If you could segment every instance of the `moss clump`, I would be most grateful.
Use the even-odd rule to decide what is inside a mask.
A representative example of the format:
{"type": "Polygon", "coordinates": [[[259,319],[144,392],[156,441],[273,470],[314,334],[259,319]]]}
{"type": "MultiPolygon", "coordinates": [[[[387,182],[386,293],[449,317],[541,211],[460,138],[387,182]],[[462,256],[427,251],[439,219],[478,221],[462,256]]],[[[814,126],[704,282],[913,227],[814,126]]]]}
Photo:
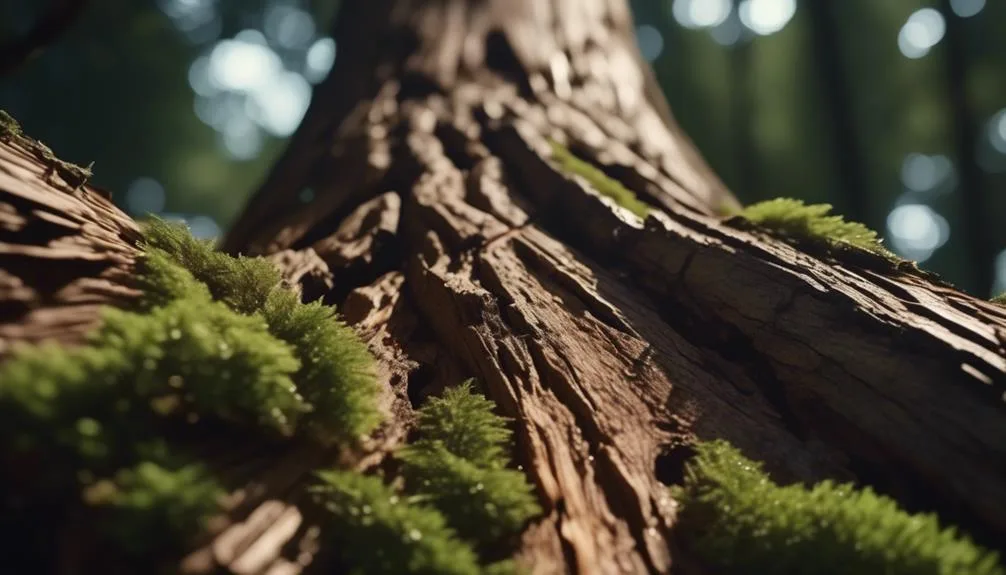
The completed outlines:
{"type": "Polygon", "coordinates": [[[998,295],[991,298],[990,301],[997,304],[1006,306],[1006,292],[998,295]]]}
{"type": "Polygon", "coordinates": [[[199,282],[206,285],[213,298],[224,303],[233,310],[243,314],[253,314],[265,308],[268,298],[276,289],[282,279],[278,270],[268,261],[262,258],[234,257],[215,250],[211,241],[200,240],[192,236],[183,224],[169,222],[153,217],[144,227],[144,247],[148,252],[157,251],[191,274],[199,282]]]}
{"type": "Polygon", "coordinates": [[[452,453],[439,441],[423,440],[401,450],[396,455],[403,463],[402,473],[410,489],[431,503],[447,517],[448,523],[467,539],[486,549],[505,538],[519,533],[529,519],[541,512],[523,472],[510,469],[481,467],[452,453]]]}
{"type": "Polygon", "coordinates": [[[473,391],[470,380],[432,400],[419,410],[420,439],[396,452],[395,457],[400,463],[406,496],[401,496],[379,479],[350,472],[331,471],[322,474],[323,483],[313,490],[317,499],[331,512],[338,544],[349,567],[361,573],[489,573],[501,575],[518,572],[514,561],[503,561],[480,567],[473,545],[485,551],[500,544],[502,539],[518,533],[529,519],[540,512],[527,479],[518,471],[507,469],[506,445],[510,437],[505,419],[492,413],[493,403],[473,391]],[[455,561],[444,563],[443,556],[456,556],[455,561]]]}
{"type": "Polygon", "coordinates": [[[420,439],[395,454],[402,462],[402,473],[410,489],[430,501],[446,515],[451,526],[484,548],[508,536],[518,533],[527,521],[541,512],[523,472],[506,468],[509,459],[506,454],[511,432],[506,426],[506,419],[493,413],[493,403],[482,396],[473,392],[471,380],[446,391],[442,398],[431,399],[419,412],[420,439]]]}
{"type": "Polygon", "coordinates": [[[494,403],[474,391],[474,381],[468,380],[455,387],[446,389],[441,397],[431,397],[418,412],[418,429],[424,439],[442,442],[445,448],[453,454],[481,467],[505,467],[508,459],[506,451],[511,435],[507,425],[507,419],[494,413],[494,403]]]}
{"type": "Polygon", "coordinates": [[[262,425],[287,434],[308,406],[297,393],[291,377],[301,367],[289,346],[270,335],[264,320],[255,316],[241,316],[220,303],[190,296],[141,314],[112,309],[107,310],[102,326],[88,338],[88,346],[65,348],[49,345],[24,348],[0,370],[4,384],[0,390],[0,401],[15,418],[31,418],[33,425],[25,426],[35,436],[86,417],[99,421],[114,416],[105,405],[116,400],[139,400],[145,411],[153,400],[181,413],[190,412],[254,426],[262,425]]]}
{"type": "Polygon", "coordinates": [[[328,441],[350,441],[373,430],[381,422],[375,401],[378,391],[372,356],[353,330],[337,319],[334,309],[318,302],[303,304],[295,293],[281,287],[281,276],[272,264],[261,258],[233,257],[214,251],[210,243],[194,239],[183,226],[154,219],[148,223],[144,232],[148,253],[145,269],[153,279],[148,283],[156,301],[168,300],[201,288],[204,283],[214,299],[224,302],[232,309],[243,314],[255,314],[264,319],[271,335],[291,345],[302,367],[294,376],[299,393],[313,408],[306,420],[317,438],[328,441]],[[177,265],[189,270],[197,285],[177,273],[177,265]]]}
{"type": "Polygon", "coordinates": [[[9,114],[0,108],[0,141],[6,141],[22,134],[20,124],[9,114]]]}
{"type": "Polygon", "coordinates": [[[873,492],[825,481],[809,489],[801,485],[779,487],[769,480],[758,464],[746,459],[724,441],[699,444],[696,457],[686,466],[685,485],[671,489],[681,508],[678,530],[688,545],[712,565],[728,573],[794,574],[811,572],[825,574],[860,573],[958,575],[1003,575],[996,556],[983,550],[950,529],[941,530],[935,515],[911,515],[899,509],[894,501],[873,492]]]}
{"type": "Polygon", "coordinates": [[[351,573],[397,575],[406,573],[448,575],[473,575],[481,572],[477,557],[472,549],[458,538],[456,532],[447,525],[443,516],[436,509],[401,497],[378,478],[347,471],[329,471],[320,473],[322,483],[311,489],[318,501],[331,513],[332,531],[337,534],[343,557],[351,573]]]}
{"type": "Polygon", "coordinates": [[[36,506],[52,500],[69,507],[84,500],[100,507],[97,525],[125,550],[151,549],[150,541],[169,546],[198,532],[206,515],[216,508],[217,481],[176,446],[163,442],[164,431],[196,421],[285,437],[305,428],[326,439],[351,440],[378,425],[377,388],[370,355],[351,329],[335,320],[334,311],[319,304],[303,305],[292,291],[280,287],[279,275],[265,260],[230,258],[193,239],[184,227],[154,221],[147,229],[147,249],[136,270],[144,294],[134,311],[107,309],[102,326],[88,336],[85,346],[65,347],[52,344],[19,347],[0,368],[0,458],[30,468],[23,476],[2,480],[5,490],[36,506]]]}
{"type": "Polygon", "coordinates": [[[144,460],[133,467],[120,470],[113,479],[99,481],[88,487],[83,494],[86,502],[107,514],[107,520],[100,524],[111,541],[128,555],[138,559],[147,556],[164,543],[164,533],[185,534],[190,535],[203,529],[207,518],[217,511],[223,492],[216,480],[204,467],[198,464],[182,464],[168,465],[144,460]]]}
{"type": "Polygon", "coordinates": [[[816,204],[808,205],[800,200],[788,198],[777,198],[748,206],[737,214],[737,218],[755,225],[786,240],[797,243],[809,243],[841,248],[846,247],[856,248],[894,259],[899,259],[882,246],[876,232],[857,222],[848,222],[838,215],[828,215],[832,208],[830,204],[816,204]]]}
{"type": "Polygon", "coordinates": [[[584,178],[596,191],[609,198],[619,205],[641,218],[645,218],[650,209],[648,205],[638,199],[634,193],[593,165],[579,158],[562,145],[552,141],[551,145],[553,158],[564,172],[584,178]]]}
{"type": "Polygon", "coordinates": [[[116,496],[100,500],[107,513],[99,514],[98,529],[111,535],[119,548],[136,554],[155,546],[170,547],[188,539],[202,527],[205,515],[216,509],[214,493],[220,490],[213,478],[188,466],[194,463],[174,452],[171,467],[164,468],[165,457],[150,459],[143,447],[158,438],[167,423],[191,418],[212,419],[252,430],[264,428],[288,435],[308,406],[296,393],[291,377],[300,365],[289,347],[269,334],[261,317],[239,315],[220,303],[189,296],[141,314],[108,309],[103,325],[89,337],[88,345],[70,348],[51,345],[22,348],[0,368],[0,419],[4,423],[0,447],[5,455],[17,460],[44,458],[30,484],[10,487],[33,501],[57,500],[72,505],[83,484],[92,495],[96,486],[116,496]],[[90,486],[92,476],[111,478],[90,486]]]}
{"type": "Polygon", "coordinates": [[[381,420],[376,401],[379,390],[374,369],[374,361],[367,348],[351,328],[337,319],[334,309],[317,302],[302,304],[294,293],[284,290],[276,290],[270,296],[262,313],[268,323],[270,332],[276,337],[292,345],[302,365],[295,377],[300,392],[314,409],[304,422],[310,427],[315,437],[324,441],[351,441],[374,430],[381,420]]]}

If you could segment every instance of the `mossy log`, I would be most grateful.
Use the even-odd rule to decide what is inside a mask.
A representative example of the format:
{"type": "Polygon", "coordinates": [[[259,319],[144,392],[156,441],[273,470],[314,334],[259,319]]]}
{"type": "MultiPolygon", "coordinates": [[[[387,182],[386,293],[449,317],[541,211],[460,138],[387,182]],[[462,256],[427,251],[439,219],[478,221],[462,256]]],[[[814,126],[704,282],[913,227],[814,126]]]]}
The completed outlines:
{"type": "MultiPolygon", "coordinates": [[[[474,376],[503,413],[515,421],[516,457],[535,487],[544,513],[523,532],[516,558],[535,574],[710,572],[675,533],[676,507],[667,485],[680,481],[691,441],[725,438],[779,482],[852,481],[891,496],[910,511],[932,511],[994,549],[1006,540],[1006,308],[969,296],[913,268],[872,252],[796,244],[721,218],[739,206],[677,126],[633,40],[631,17],[625,0],[377,0],[344,3],[334,32],[340,55],[287,151],[223,243],[228,252],[269,256],[305,296],[336,304],[378,358],[385,424],[359,451],[339,455],[345,467],[372,468],[405,439],[423,397],[474,376]],[[556,156],[556,144],[597,169],[649,207],[642,219],[556,156]]],[[[96,305],[128,300],[134,224],[85,186],[70,191],[46,179],[44,163],[10,142],[0,144],[2,342],[39,339],[55,332],[67,342],[95,321],[96,305]]],[[[230,513],[183,563],[185,571],[287,572],[324,570],[327,552],[318,550],[317,513],[305,493],[309,471],[328,455],[308,449],[263,468],[253,446],[234,447],[234,466],[247,481],[230,513]]]]}

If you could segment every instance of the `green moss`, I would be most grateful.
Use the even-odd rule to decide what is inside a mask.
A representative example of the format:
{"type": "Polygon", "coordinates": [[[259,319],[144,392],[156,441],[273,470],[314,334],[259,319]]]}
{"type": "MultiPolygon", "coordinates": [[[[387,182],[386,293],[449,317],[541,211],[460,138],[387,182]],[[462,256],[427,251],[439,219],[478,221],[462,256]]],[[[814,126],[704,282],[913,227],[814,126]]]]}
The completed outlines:
{"type": "Polygon", "coordinates": [[[619,182],[611,178],[598,168],[576,156],[566,148],[557,142],[551,141],[552,154],[553,160],[557,162],[562,170],[568,174],[582,177],[598,192],[611,199],[616,203],[641,218],[645,218],[650,209],[648,205],[638,199],[634,193],[626,188],[619,182]]]}
{"type": "Polygon", "coordinates": [[[155,302],[186,294],[204,284],[215,299],[223,302],[239,313],[256,314],[264,318],[272,335],[292,346],[302,367],[295,377],[299,392],[312,407],[312,414],[306,419],[318,439],[338,441],[349,441],[372,431],[381,422],[375,399],[379,391],[374,369],[374,361],[367,348],[351,328],[337,319],[334,308],[317,302],[306,304],[300,302],[295,292],[281,287],[281,275],[272,264],[261,258],[235,258],[213,250],[212,244],[194,239],[183,226],[154,219],[149,222],[144,231],[148,255],[145,269],[151,280],[147,282],[155,302]],[[172,262],[190,271],[197,285],[178,275],[172,262]]]}
{"type": "Polygon", "coordinates": [[[31,426],[35,435],[87,416],[99,421],[113,416],[103,404],[120,399],[139,399],[146,405],[153,399],[173,398],[177,410],[255,426],[262,425],[288,434],[308,406],[298,394],[291,377],[301,367],[291,348],[271,335],[261,317],[239,315],[220,303],[191,296],[141,314],[112,309],[106,311],[102,326],[90,336],[88,347],[62,348],[47,345],[20,349],[16,356],[0,368],[0,404],[16,416],[36,419],[39,427],[31,426]]]}
{"type": "Polygon", "coordinates": [[[206,285],[215,300],[224,302],[228,307],[242,314],[253,314],[264,308],[270,295],[281,282],[281,275],[274,265],[262,258],[234,257],[215,250],[211,242],[194,238],[183,224],[167,222],[157,218],[151,218],[144,227],[144,246],[146,250],[156,249],[186,270],[198,281],[206,285]]]}
{"type": "Polygon", "coordinates": [[[329,471],[320,473],[322,483],[312,489],[317,501],[330,512],[331,528],[345,562],[351,573],[364,574],[390,574],[468,575],[480,573],[478,560],[473,550],[458,538],[456,532],[447,525],[443,516],[433,508],[400,496],[378,478],[347,471],[329,471]]]}
{"type": "Polygon", "coordinates": [[[215,479],[203,466],[196,464],[171,465],[167,466],[150,461],[144,461],[132,467],[120,470],[113,479],[97,481],[85,491],[85,501],[107,514],[100,526],[116,547],[132,557],[145,557],[165,547],[171,547],[173,542],[190,538],[204,529],[207,518],[219,510],[223,491],[215,479]]]}
{"type": "Polygon", "coordinates": [[[303,366],[296,376],[300,392],[314,409],[306,420],[317,438],[324,440],[349,441],[374,431],[381,419],[377,406],[378,386],[373,358],[364,344],[350,327],[338,320],[334,309],[319,302],[302,304],[293,292],[276,290],[272,293],[262,314],[266,319],[273,335],[292,345],[303,366]]]}
{"type": "Polygon", "coordinates": [[[483,571],[483,575],[523,575],[530,572],[521,567],[517,562],[511,559],[507,559],[493,563],[484,567],[483,571]]]}
{"type": "Polygon", "coordinates": [[[990,301],[997,304],[1006,306],[1006,292],[998,295],[991,298],[990,301]]]}
{"type": "Polygon", "coordinates": [[[505,468],[509,460],[505,454],[510,435],[505,419],[492,413],[493,403],[473,391],[471,380],[428,401],[419,411],[420,439],[396,452],[408,496],[401,496],[379,479],[352,472],[330,471],[322,474],[323,483],[312,491],[331,514],[331,526],[348,567],[360,573],[487,573],[503,575],[519,572],[514,561],[503,561],[480,567],[474,546],[498,552],[505,538],[518,534],[529,519],[541,512],[523,473],[505,468]]]}
{"type": "Polygon", "coordinates": [[[522,472],[505,468],[509,462],[507,454],[511,432],[507,427],[507,419],[493,413],[493,403],[473,390],[473,382],[469,380],[456,387],[447,389],[441,398],[431,398],[418,412],[420,440],[396,452],[396,456],[402,463],[402,473],[411,491],[422,495],[444,513],[452,527],[485,548],[505,537],[518,533],[526,522],[540,512],[531,487],[522,472]]]}
{"type": "Polygon", "coordinates": [[[265,260],[224,256],[188,235],[186,228],[156,221],[149,226],[145,254],[137,266],[138,282],[144,293],[134,311],[107,309],[100,327],[89,335],[85,345],[68,347],[51,344],[18,347],[0,369],[0,455],[19,461],[47,460],[31,472],[29,483],[9,483],[30,506],[50,500],[72,504],[82,496],[98,507],[97,528],[111,536],[123,550],[142,553],[186,539],[198,532],[206,515],[216,508],[217,482],[194,460],[179,456],[179,447],[161,440],[165,427],[206,420],[252,432],[286,436],[304,428],[325,439],[350,440],[373,429],[379,422],[376,400],[378,391],[372,357],[350,328],[336,320],[333,309],[317,304],[301,304],[295,293],[281,286],[278,272],[265,260]]]}
{"type": "Polygon", "coordinates": [[[473,390],[473,380],[468,380],[455,387],[446,389],[441,397],[431,397],[418,412],[418,429],[423,439],[441,442],[449,452],[480,467],[495,468],[505,467],[507,462],[506,450],[512,433],[507,426],[507,419],[494,413],[494,403],[473,390]]]}
{"type": "Polygon", "coordinates": [[[778,198],[747,206],[737,214],[737,217],[783,239],[798,243],[813,243],[825,245],[829,247],[850,247],[860,249],[897,260],[897,257],[882,246],[876,232],[857,222],[848,222],[838,215],[828,215],[832,208],[830,204],[820,204],[806,205],[803,201],[789,198],[778,198]]]}
{"type": "Polygon", "coordinates": [[[206,285],[195,278],[189,271],[182,267],[166,252],[158,248],[148,247],[145,251],[138,267],[137,280],[143,295],[138,305],[140,310],[146,310],[167,305],[176,300],[191,298],[209,301],[212,297],[206,285]]]}
{"type": "Polygon", "coordinates": [[[14,137],[22,135],[22,131],[19,123],[9,114],[0,108],[0,141],[6,141],[14,137]]]}
{"type": "Polygon", "coordinates": [[[465,538],[473,541],[485,550],[503,539],[519,533],[530,518],[541,513],[534,494],[523,473],[516,470],[493,467],[481,467],[448,451],[442,442],[422,440],[399,451],[395,456],[403,462],[402,473],[411,492],[420,494],[446,516],[449,524],[465,538]]]}
{"type": "Polygon", "coordinates": [[[870,491],[825,481],[809,489],[799,485],[780,487],[772,483],[757,464],[744,458],[725,442],[699,444],[697,457],[687,464],[685,484],[672,490],[681,507],[678,530],[689,547],[724,573],[794,574],[812,572],[821,574],[874,573],[914,575],[994,575],[1004,574],[995,555],[983,550],[950,529],[941,529],[934,515],[911,515],[899,509],[894,501],[870,491]]]}

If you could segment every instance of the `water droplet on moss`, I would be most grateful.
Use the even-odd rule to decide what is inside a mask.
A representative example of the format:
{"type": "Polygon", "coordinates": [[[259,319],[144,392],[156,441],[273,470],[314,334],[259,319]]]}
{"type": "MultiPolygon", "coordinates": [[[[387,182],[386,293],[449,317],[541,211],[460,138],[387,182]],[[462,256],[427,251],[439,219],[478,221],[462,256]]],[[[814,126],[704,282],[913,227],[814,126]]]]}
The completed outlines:
{"type": "Polygon", "coordinates": [[[174,340],[178,340],[181,338],[182,334],[181,330],[177,328],[173,328],[169,333],[169,337],[174,340]]]}
{"type": "Polygon", "coordinates": [[[411,529],[409,532],[409,538],[414,541],[418,541],[422,539],[422,535],[420,531],[416,529],[411,529]]]}

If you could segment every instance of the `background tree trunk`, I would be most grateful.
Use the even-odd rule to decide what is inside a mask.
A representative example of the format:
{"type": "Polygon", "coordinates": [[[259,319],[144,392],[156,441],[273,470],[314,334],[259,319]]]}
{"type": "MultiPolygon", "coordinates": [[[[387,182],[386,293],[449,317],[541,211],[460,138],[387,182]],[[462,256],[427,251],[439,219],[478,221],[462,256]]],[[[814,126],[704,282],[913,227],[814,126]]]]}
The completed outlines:
{"type": "MultiPolygon", "coordinates": [[[[675,508],[665,485],[678,480],[692,440],[726,438],[782,481],[855,480],[891,495],[912,510],[934,510],[994,547],[1006,536],[1006,354],[1006,309],[958,292],[928,275],[868,254],[803,251],[757,233],[727,227],[716,214],[737,204],[674,123],[649,69],[637,54],[627,3],[622,0],[386,0],[344,3],[335,33],[340,55],[331,77],[316,90],[311,108],[285,155],[223,244],[228,251],[271,256],[310,297],[337,304],[379,357],[388,424],[347,464],[369,469],[406,437],[412,406],[428,394],[473,376],[517,427],[516,459],[536,485],[545,513],[522,536],[519,555],[535,573],[631,573],[697,569],[673,537],[675,508]],[[655,207],[644,222],[597,193],[586,180],[563,172],[552,157],[550,140],[565,145],[655,207]]],[[[236,572],[297,571],[313,556],[312,510],[301,502],[314,457],[298,453],[251,481],[241,504],[184,566],[192,572],[223,565],[236,572]]],[[[21,251],[30,263],[4,266],[11,286],[37,287],[29,271],[56,241],[34,235],[23,225],[4,235],[3,254],[21,251]]],[[[73,241],[98,224],[116,239],[84,244],[83,251],[117,250],[136,231],[119,216],[89,213],[73,241]]],[[[14,204],[27,177],[3,177],[0,197],[22,218],[41,202],[61,207],[66,193],[51,189],[35,204],[14,204]]],[[[5,313],[4,340],[19,339],[32,314],[5,313]]],[[[37,295],[32,313],[62,314],[65,298],[37,295]]],[[[103,269],[127,270],[132,252],[126,254],[103,269]]],[[[89,301],[115,303],[121,286],[89,301]]],[[[4,303],[20,297],[13,287],[1,293],[4,303]]],[[[101,202],[86,192],[81,203],[101,202]]]]}

